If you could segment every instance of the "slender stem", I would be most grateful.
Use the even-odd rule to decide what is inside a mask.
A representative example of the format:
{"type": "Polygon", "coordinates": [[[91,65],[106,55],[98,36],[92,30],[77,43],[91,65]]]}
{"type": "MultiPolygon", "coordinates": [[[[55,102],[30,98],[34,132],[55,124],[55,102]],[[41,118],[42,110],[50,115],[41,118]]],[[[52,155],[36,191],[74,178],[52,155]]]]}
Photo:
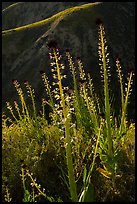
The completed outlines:
{"type": "Polygon", "coordinates": [[[100,127],[98,133],[97,141],[96,142],[95,151],[92,164],[91,164],[89,172],[86,180],[86,184],[90,183],[89,182],[90,176],[92,172],[95,162],[97,152],[99,141],[101,131],[103,122],[101,121],[100,127]]]}
{"type": "Polygon", "coordinates": [[[62,103],[63,112],[65,124],[64,123],[65,127],[65,131],[66,145],[66,155],[67,161],[68,173],[70,189],[71,198],[73,202],[77,202],[78,200],[78,198],[77,194],[75,178],[74,173],[73,164],[71,150],[71,145],[69,133],[70,124],[70,120],[68,116],[68,109],[66,105],[65,106],[65,101],[62,85],[61,80],[61,76],[60,69],[57,56],[55,51],[54,49],[54,53],[56,64],[58,80],[58,84],[60,92],[60,95],[62,103]]]}

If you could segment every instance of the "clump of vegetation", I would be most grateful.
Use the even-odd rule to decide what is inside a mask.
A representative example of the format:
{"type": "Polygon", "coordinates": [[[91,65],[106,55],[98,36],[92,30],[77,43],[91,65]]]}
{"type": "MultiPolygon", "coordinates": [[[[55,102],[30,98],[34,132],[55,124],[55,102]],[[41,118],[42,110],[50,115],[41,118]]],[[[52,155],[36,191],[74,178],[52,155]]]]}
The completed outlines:
{"type": "Polygon", "coordinates": [[[46,202],[64,202],[68,201],[77,202],[110,201],[135,201],[134,176],[134,165],[135,124],[128,122],[126,117],[133,76],[133,71],[129,74],[126,85],[123,83],[121,66],[119,58],[116,61],[116,66],[121,93],[120,110],[120,115],[114,116],[112,109],[112,105],[110,102],[110,93],[109,82],[110,78],[108,54],[105,36],[104,26],[101,21],[97,21],[99,30],[99,57],[104,93],[104,104],[100,103],[100,98],[95,92],[90,74],[86,75],[80,58],[77,58],[75,63],[68,49],[66,51],[66,57],[69,64],[72,81],[70,88],[64,84],[67,77],[64,73],[65,66],[62,62],[63,60],[55,41],[51,41],[48,45],[50,50],[51,68],[53,78],[53,82],[49,82],[45,72],[41,71],[42,78],[47,97],[42,99],[41,103],[42,109],[40,113],[37,112],[35,101],[35,93],[28,81],[24,82],[29,96],[31,100],[31,104],[26,104],[25,98],[22,88],[17,80],[12,80],[19,96],[20,102],[14,101],[14,109],[8,101],[7,106],[11,114],[12,118],[6,117],[3,113],[2,124],[2,185],[3,201],[26,202],[37,202],[41,201],[46,202]],[[46,113],[49,108],[51,113],[46,113]]]}

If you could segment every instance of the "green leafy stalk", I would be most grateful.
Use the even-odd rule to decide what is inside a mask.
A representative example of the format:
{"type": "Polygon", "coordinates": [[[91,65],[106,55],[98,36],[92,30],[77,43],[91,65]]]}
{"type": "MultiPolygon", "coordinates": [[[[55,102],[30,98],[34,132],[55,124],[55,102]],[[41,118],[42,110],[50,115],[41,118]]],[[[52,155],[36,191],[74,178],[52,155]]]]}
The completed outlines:
{"type": "Polygon", "coordinates": [[[105,108],[106,125],[107,131],[108,147],[108,153],[110,156],[111,158],[113,155],[113,147],[111,131],[110,115],[110,111],[109,96],[108,79],[108,75],[107,70],[108,60],[106,56],[107,55],[106,50],[107,48],[105,44],[105,37],[104,28],[102,24],[100,26],[100,33],[99,31],[100,37],[100,52],[102,61],[102,65],[104,76],[104,86],[105,108]]]}

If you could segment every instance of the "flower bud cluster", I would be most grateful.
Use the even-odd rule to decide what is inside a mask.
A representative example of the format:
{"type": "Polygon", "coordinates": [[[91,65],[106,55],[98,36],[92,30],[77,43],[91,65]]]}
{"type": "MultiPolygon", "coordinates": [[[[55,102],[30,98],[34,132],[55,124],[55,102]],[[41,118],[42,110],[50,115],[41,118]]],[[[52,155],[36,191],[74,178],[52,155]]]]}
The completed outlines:
{"type": "Polygon", "coordinates": [[[28,96],[31,97],[35,98],[34,92],[34,88],[33,90],[32,88],[28,81],[24,81],[25,86],[26,85],[28,96]]]}
{"type": "Polygon", "coordinates": [[[105,70],[107,73],[107,74],[108,80],[111,75],[110,72],[109,60],[108,56],[109,56],[108,50],[107,52],[108,46],[106,44],[107,42],[105,38],[105,33],[103,24],[100,24],[99,27],[99,40],[98,47],[99,61],[100,61],[99,63],[101,70],[100,69],[101,76],[104,82],[104,76],[105,72],[104,74],[105,70]],[[106,65],[106,71],[105,69],[104,71],[103,63],[107,64],[106,65]]]}
{"type": "Polygon", "coordinates": [[[18,81],[15,79],[13,79],[12,82],[16,89],[19,96],[23,96],[23,92],[18,81]]]}
{"type": "Polygon", "coordinates": [[[79,81],[82,85],[85,81],[86,82],[85,72],[83,68],[82,62],[81,62],[80,58],[77,59],[78,63],[79,73],[80,77],[80,81],[79,81]]]}
{"type": "Polygon", "coordinates": [[[45,90],[47,95],[49,96],[52,95],[51,92],[51,86],[50,86],[48,78],[44,72],[41,73],[41,74],[44,85],[45,90]]]}
{"type": "Polygon", "coordinates": [[[76,68],[75,68],[73,60],[69,52],[69,50],[66,50],[66,54],[69,64],[70,70],[73,76],[75,75],[76,77],[76,68]]]}

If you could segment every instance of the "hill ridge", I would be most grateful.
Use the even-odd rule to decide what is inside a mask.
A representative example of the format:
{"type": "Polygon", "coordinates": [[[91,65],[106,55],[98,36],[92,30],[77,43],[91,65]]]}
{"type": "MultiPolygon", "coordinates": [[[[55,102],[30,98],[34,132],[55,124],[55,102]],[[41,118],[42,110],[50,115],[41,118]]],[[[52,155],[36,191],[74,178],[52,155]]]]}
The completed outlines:
{"type": "MultiPolygon", "coordinates": [[[[16,27],[11,29],[5,30],[2,31],[2,34],[6,34],[6,33],[14,31],[23,30],[26,28],[26,29],[31,27],[35,27],[36,25],[41,24],[41,25],[46,22],[47,22],[51,19],[52,20],[56,19],[58,16],[64,17],[66,16],[62,14],[64,13],[65,11],[66,15],[73,13],[74,11],[78,11],[80,9],[85,9],[87,7],[97,5],[101,3],[102,2],[97,2],[95,3],[90,3],[78,6],[72,7],[73,8],[68,8],[64,10],[52,15],[52,16],[43,20],[35,22],[31,24],[23,25],[24,26],[16,27]]],[[[11,4],[10,8],[12,6],[11,4]]]]}

